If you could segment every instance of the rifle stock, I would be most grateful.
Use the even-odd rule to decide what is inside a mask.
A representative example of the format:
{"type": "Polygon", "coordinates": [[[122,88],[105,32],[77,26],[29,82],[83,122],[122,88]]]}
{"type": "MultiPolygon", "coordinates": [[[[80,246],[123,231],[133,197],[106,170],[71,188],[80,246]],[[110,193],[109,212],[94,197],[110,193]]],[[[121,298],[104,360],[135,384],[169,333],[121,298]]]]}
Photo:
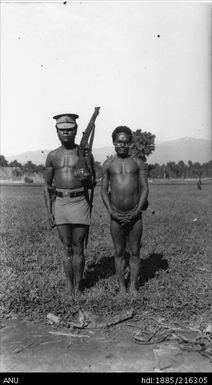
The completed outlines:
{"type": "MultiPolygon", "coordinates": [[[[93,113],[91,118],[83,134],[78,150],[79,160],[75,172],[75,176],[85,185],[86,189],[87,198],[89,203],[90,209],[90,216],[91,216],[94,194],[94,178],[92,174],[92,165],[91,167],[92,159],[92,146],[94,137],[95,121],[99,113],[100,107],[95,107],[94,113],[93,113]],[[90,187],[90,195],[88,190],[90,187]],[[87,153],[85,156],[85,151],[87,153]]],[[[85,241],[85,248],[87,248],[89,233],[89,228],[88,226],[85,241]]]]}
{"type": "Polygon", "coordinates": [[[78,150],[79,159],[77,164],[76,166],[75,175],[81,182],[90,184],[92,181],[91,156],[92,158],[91,150],[92,152],[92,146],[94,134],[94,130],[95,126],[94,124],[97,117],[99,113],[100,107],[95,107],[94,113],[93,113],[91,118],[83,134],[78,150]],[[87,154],[84,153],[87,152],[87,154]],[[89,140],[90,137],[90,142],[89,140]]]}

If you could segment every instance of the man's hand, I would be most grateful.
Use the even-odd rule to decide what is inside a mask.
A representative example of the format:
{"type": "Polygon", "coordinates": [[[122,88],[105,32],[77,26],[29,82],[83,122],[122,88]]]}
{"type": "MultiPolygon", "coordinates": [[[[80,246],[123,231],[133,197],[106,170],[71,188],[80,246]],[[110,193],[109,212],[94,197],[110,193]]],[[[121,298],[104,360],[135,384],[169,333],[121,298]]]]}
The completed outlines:
{"type": "Polygon", "coordinates": [[[48,215],[49,224],[51,229],[55,227],[56,225],[55,220],[53,215],[49,210],[48,215]]]}
{"type": "Polygon", "coordinates": [[[52,211],[52,207],[53,203],[56,198],[56,192],[55,188],[50,187],[52,186],[46,186],[45,184],[44,191],[44,199],[47,211],[48,219],[50,227],[50,229],[51,229],[56,226],[54,216],[52,211]]]}
{"type": "Polygon", "coordinates": [[[112,213],[110,213],[112,219],[116,221],[122,225],[124,225],[131,222],[132,220],[136,218],[140,215],[140,211],[137,209],[133,209],[135,210],[131,210],[125,213],[121,213],[114,210],[112,213]]]}
{"type": "Polygon", "coordinates": [[[110,214],[111,218],[116,221],[119,222],[120,222],[121,218],[121,214],[116,211],[112,211],[110,214]]]}
{"type": "Polygon", "coordinates": [[[126,213],[121,213],[114,210],[110,214],[112,219],[121,224],[122,225],[124,225],[130,222],[131,220],[129,216],[128,217],[128,213],[124,214],[126,213]]]}
{"type": "Polygon", "coordinates": [[[128,212],[128,217],[130,220],[131,221],[139,216],[141,212],[139,211],[141,210],[135,209],[132,210],[128,212]]]}

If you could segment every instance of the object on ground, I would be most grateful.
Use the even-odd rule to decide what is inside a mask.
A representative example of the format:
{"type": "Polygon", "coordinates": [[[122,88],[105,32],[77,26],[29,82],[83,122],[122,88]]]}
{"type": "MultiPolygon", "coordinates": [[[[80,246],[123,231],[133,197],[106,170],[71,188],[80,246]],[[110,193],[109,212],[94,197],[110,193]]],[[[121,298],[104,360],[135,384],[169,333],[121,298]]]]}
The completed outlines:
{"type": "Polygon", "coordinates": [[[78,317],[78,321],[77,323],[73,322],[68,323],[73,327],[76,328],[100,328],[109,327],[113,325],[115,325],[131,318],[134,316],[134,311],[132,308],[131,310],[122,312],[118,315],[110,318],[111,319],[103,319],[99,317],[94,314],[86,312],[80,312],[78,317]]]}
{"type": "Polygon", "coordinates": [[[70,333],[60,332],[59,331],[57,332],[49,331],[50,334],[64,336],[68,337],[72,337],[85,338],[83,337],[87,338],[91,338],[90,337],[89,335],[83,335],[70,333]]]}
{"type": "Polygon", "coordinates": [[[212,332],[212,326],[210,322],[205,329],[204,332],[207,334],[211,334],[212,332]]]}
{"type": "Polygon", "coordinates": [[[47,315],[47,319],[52,323],[54,323],[59,324],[60,322],[60,317],[58,316],[53,315],[55,314],[49,313],[47,315]]]}
{"type": "Polygon", "coordinates": [[[138,332],[133,333],[133,339],[138,343],[145,345],[151,344],[155,344],[167,341],[173,341],[178,343],[181,350],[190,351],[194,351],[198,352],[205,357],[210,358],[212,357],[212,343],[211,324],[208,324],[207,328],[203,331],[186,326],[175,323],[172,325],[162,322],[155,320],[159,325],[155,327],[153,332],[149,330],[145,327],[138,332]]]}

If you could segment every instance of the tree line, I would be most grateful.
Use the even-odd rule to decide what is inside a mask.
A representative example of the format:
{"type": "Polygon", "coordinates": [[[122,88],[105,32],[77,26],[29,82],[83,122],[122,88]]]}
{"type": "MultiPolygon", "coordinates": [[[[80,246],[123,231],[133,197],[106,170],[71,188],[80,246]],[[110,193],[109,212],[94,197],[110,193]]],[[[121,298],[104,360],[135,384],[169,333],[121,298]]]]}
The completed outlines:
{"type": "MultiPolygon", "coordinates": [[[[157,163],[153,164],[146,163],[146,169],[148,177],[154,179],[184,178],[186,179],[193,178],[199,178],[212,177],[212,160],[208,162],[201,164],[198,162],[193,162],[189,160],[187,164],[182,160],[177,163],[173,161],[161,165],[157,163]]],[[[31,175],[35,173],[41,175],[45,175],[45,167],[43,164],[37,165],[30,161],[29,161],[22,165],[21,163],[16,160],[9,162],[6,160],[4,156],[0,155],[0,167],[14,167],[13,176],[20,177],[24,175],[31,175]]],[[[102,167],[101,162],[95,161],[95,166],[97,178],[101,178],[102,174],[102,167]]],[[[114,156],[108,156],[108,158],[112,158],[114,156]]]]}
{"type": "Polygon", "coordinates": [[[165,164],[161,165],[157,163],[153,164],[147,164],[147,173],[150,178],[161,178],[165,179],[174,178],[182,178],[186,179],[193,178],[201,178],[212,177],[212,160],[208,162],[201,164],[198,162],[193,162],[189,160],[187,165],[182,160],[177,163],[173,161],[171,161],[165,164]]]}
{"type": "MultiPolygon", "coordinates": [[[[147,131],[143,131],[139,129],[132,131],[132,143],[129,152],[130,156],[136,156],[140,158],[145,162],[147,174],[149,178],[167,179],[172,178],[197,178],[212,177],[212,161],[201,164],[198,162],[193,163],[190,159],[186,165],[183,160],[182,160],[177,163],[173,161],[161,165],[157,163],[153,164],[148,164],[147,161],[148,156],[155,150],[155,135],[147,131]]],[[[23,165],[16,160],[9,163],[2,154],[0,157],[0,167],[14,167],[14,175],[17,176],[28,175],[36,173],[42,175],[45,173],[45,166],[41,164],[37,165],[29,161],[23,165]]],[[[101,178],[102,172],[102,167],[101,162],[95,161],[95,166],[97,178],[101,178]]],[[[107,157],[113,159],[113,154],[107,157]]]]}
{"type": "Polygon", "coordinates": [[[0,167],[12,167],[14,168],[13,173],[14,176],[22,176],[26,174],[32,174],[36,173],[39,174],[44,175],[45,171],[45,166],[41,164],[39,165],[34,164],[33,162],[29,161],[22,165],[21,163],[16,160],[9,162],[7,160],[3,155],[0,155],[0,167]]]}

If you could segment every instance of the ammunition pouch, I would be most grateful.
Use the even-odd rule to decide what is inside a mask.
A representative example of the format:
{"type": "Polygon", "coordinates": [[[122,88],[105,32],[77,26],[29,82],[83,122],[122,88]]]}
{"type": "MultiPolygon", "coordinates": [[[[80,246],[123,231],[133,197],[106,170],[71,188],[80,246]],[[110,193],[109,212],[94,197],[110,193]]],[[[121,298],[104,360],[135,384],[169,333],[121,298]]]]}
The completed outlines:
{"type": "Polygon", "coordinates": [[[79,148],[78,152],[79,158],[76,168],[74,172],[75,177],[83,184],[87,187],[92,187],[94,179],[93,172],[92,174],[91,157],[92,155],[90,150],[86,148],[86,149],[79,148]]]}
{"type": "Polygon", "coordinates": [[[76,168],[75,172],[74,173],[75,177],[83,183],[90,182],[92,180],[92,176],[88,169],[83,167],[81,168],[76,168]]]}

